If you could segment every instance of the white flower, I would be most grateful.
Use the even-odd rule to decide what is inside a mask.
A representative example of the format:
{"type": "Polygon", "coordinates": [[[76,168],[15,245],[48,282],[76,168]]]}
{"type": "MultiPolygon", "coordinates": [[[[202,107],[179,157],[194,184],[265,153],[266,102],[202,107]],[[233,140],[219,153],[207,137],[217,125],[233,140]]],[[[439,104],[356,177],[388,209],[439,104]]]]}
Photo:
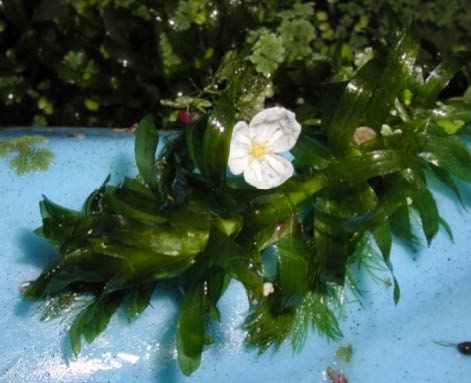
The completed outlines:
{"type": "Polygon", "coordinates": [[[249,184],[259,189],[271,189],[280,185],[293,175],[294,169],[290,161],[277,154],[291,149],[295,144],[301,131],[301,125],[296,121],[294,113],[282,107],[272,107],[264,110],[255,115],[248,125],[245,121],[238,121],[233,129],[230,147],[230,151],[228,164],[231,172],[235,175],[239,175],[243,173],[245,181],[249,184]]]}

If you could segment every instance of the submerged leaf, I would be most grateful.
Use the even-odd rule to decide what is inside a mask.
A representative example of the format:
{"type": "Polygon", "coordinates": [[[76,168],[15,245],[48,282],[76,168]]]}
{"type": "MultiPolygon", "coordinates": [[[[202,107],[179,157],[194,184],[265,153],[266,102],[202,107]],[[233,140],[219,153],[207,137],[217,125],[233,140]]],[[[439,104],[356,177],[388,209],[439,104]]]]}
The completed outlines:
{"type": "Polygon", "coordinates": [[[184,374],[188,376],[192,374],[199,366],[201,361],[201,356],[205,342],[205,329],[206,323],[205,316],[206,314],[204,285],[197,285],[189,291],[185,298],[181,307],[177,323],[176,334],[176,340],[179,366],[184,374]]]}
{"type": "Polygon", "coordinates": [[[469,148],[458,138],[454,136],[443,137],[431,136],[419,155],[428,162],[443,169],[467,182],[471,182],[471,154],[469,148]]]}
{"type": "Polygon", "coordinates": [[[84,336],[88,343],[90,343],[100,334],[106,329],[111,317],[121,303],[122,297],[122,293],[116,293],[104,296],[98,298],[84,309],[75,319],[69,331],[70,341],[74,354],[77,355],[80,353],[81,345],[81,336],[84,336]]]}
{"type": "Polygon", "coordinates": [[[278,257],[278,277],[280,286],[281,294],[283,300],[282,307],[297,306],[303,299],[308,287],[308,268],[307,257],[310,251],[306,243],[301,240],[296,239],[292,237],[285,237],[278,241],[276,246],[278,257]]]}

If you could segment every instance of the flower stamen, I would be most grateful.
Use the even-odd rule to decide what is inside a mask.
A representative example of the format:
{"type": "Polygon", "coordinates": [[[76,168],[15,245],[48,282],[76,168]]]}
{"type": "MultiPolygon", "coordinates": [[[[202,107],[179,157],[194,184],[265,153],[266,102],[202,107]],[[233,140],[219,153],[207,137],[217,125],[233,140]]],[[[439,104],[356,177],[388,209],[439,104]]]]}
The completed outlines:
{"type": "Polygon", "coordinates": [[[252,142],[250,147],[248,151],[250,156],[250,162],[251,162],[256,159],[261,160],[263,159],[265,155],[270,154],[273,152],[268,146],[268,142],[267,140],[260,142],[257,141],[255,137],[253,139],[252,137],[252,142]]]}

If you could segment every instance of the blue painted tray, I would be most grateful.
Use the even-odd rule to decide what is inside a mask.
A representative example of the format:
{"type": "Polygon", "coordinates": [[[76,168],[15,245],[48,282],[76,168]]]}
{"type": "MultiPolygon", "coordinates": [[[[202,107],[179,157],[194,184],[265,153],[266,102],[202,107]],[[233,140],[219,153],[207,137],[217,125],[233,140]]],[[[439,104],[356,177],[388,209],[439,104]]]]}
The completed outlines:
{"type": "MultiPolygon", "coordinates": [[[[36,278],[54,251],[45,240],[34,235],[32,230],[41,225],[38,204],[43,193],[57,203],[79,209],[87,195],[111,173],[113,183],[119,183],[125,175],[136,175],[133,157],[133,134],[96,129],[92,130],[65,129],[39,130],[21,130],[23,135],[31,132],[45,134],[50,140],[49,147],[56,155],[50,170],[18,177],[2,159],[0,165],[0,306],[2,313],[0,320],[0,382],[115,382],[228,382],[312,383],[327,381],[325,370],[328,365],[344,370],[350,382],[470,382],[471,357],[461,355],[455,349],[438,346],[432,340],[456,342],[471,339],[471,237],[470,216],[436,186],[436,195],[442,215],[453,227],[455,244],[441,231],[429,249],[413,254],[395,243],[391,259],[403,293],[398,306],[393,306],[391,289],[384,283],[374,283],[365,275],[363,307],[347,293],[345,298],[348,302],[341,324],[345,337],[340,343],[329,342],[311,333],[301,354],[293,354],[289,344],[284,345],[277,354],[270,350],[261,356],[243,346],[244,332],[239,328],[248,308],[243,288],[237,283],[232,283],[221,302],[222,324],[214,327],[217,341],[204,352],[202,366],[189,378],[183,376],[178,369],[173,335],[180,298],[164,290],[155,291],[150,308],[130,324],[122,313],[115,315],[106,331],[93,344],[84,346],[79,357],[73,357],[68,342],[67,331],[71,318],[41,323],[37,310],[38,305],[22,301],[18,287],[25,281],[36,278]],[[353,346],[352,362],[343,365],[335,356],[336,348],[347,343],[353,346]],[[82,139],[70,137],[70,133],[84,133],[82,139]]],[[[0,139],[19,134],[17,130],[2,130],[0,139]]],[[[471,188],[463,187],[465,202],[471,204],[471,188]]]]}

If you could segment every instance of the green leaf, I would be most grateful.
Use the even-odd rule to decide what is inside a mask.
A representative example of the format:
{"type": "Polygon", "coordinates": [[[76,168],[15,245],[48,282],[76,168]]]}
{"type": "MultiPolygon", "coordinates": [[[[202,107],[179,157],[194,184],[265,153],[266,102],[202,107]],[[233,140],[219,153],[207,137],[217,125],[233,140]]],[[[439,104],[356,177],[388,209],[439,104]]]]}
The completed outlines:
{"type": "MultiPolygon", "coordinates": [[[[91,236],[102,236],[108,239],[124,244],[137,247],[142,250],[147,251],[152,251],[157,254],[171,256],[195,255],[201,252],[205,247],[208,241],[209,233],[209,221],[203,221],[195,214],[195,225],[188,222],[179,222],[174,219],[168,224],[152,224],[131,220],[127,220],[119,216],[102,217],[101,221],[95,223],[91,232],[91,236]]],[[[177,217],[177,213],[173,216],[177,217]]]]}
{"type": "Polygon", "coordinates": [[[419,156],[432,164],[441,168],[447,171],[453,175],[464,180],[464,181],[471,182],[471,155],[467,146],[458,138],[454,136],[441,137],[435,136],[431,136],[419,155],[419,156]]]}
{"type": "Polygon", "coordinates": [[[297,306],[303,299],[308,287],[308,272],[307,255],[311,252],[305,242],[291,237],[285,237],[279,240],[276,247],[278,251],[278,275],[283,302],[281,307],[297,306]]]}
{"type": "Polygon", "coordinates": [[[384,222],[384,223],[377,226],[372,232],[375,241],[382,254],[384,261],[392,275],[393,279],[394,286],[393,295],[393,300],[396,305],[398,304],[400,297],[400,290],[399,285],[395,277],[392,264],[390,260],[390,255],[392,243],[392,234],[390,226],[388,222],[384,222]]]}
{"type": "Polygon", "coordinates": [[[76,224],[78,223],[82,216],[82,214],[78,212],[62,207],[54,203],[43,195],[43,199],[40,203],[40,209],[43,222],[41,233],[42,235],[53,243],[60,244],[69,237],[71,236],[75,229],[76,224]]]}
{"type": "Polygon", "coordinates": [[[319,142],[304,135],[301,135],[298,140],[295,146],[291,151],[294,157],[293,163],[296,168],[308,166],[313,168],[319,170],[325,169],[330,162],[332,157],[327,148],[319,142]]]}
{"type": "Polygon", "coordinates": [[[327,179],[330,185],[353,185],[365,181],[374,177],[391,173],[397,172],[403,169],[414,167],[419,167],[420,163],[415,156],[409,154],[398,150],[377,150],[332,161],[324,172],[327,179]]]}
{"type": "Polygon", "coordinates": [[[471,60],[471,52],[458,52],[448,57],[437,66],[429,75],[421,89],[418,98],[418,102],[425,107],[431,107],[437,99],[440,93],[447,84],[463,66],[471,60]]]}
{"type": "Polygon", "coordinates": [[[432,194],[425,186],[425,188],[417,190],[413,193],[413,206],[419,213],[422,224],[422,228],[424,233],[427,240],[428,245],[430,246],[432,240],[438,232],[439,228],[439,215],[437,206],[432,194]]]}
{"type": "Polygon", "coordinates": [[[293,20],[283,20],[278,29],[285,51],[279,56],[286,55],[288,58],[288,63],[292,63],[296,60],[300,60],[305,59],[312,55],[312,48],[310,45],[316,36],[316,31],[314,26],[310,20],[302,19],[297,18],[293,20]]]}
{"type": "Polygon", "coordinates": [[[382,254],[384,260],[388,268],[392,271],[393,267],[390,261],[390,254],[392,243],[392,236],[391,229],[388,223],[384,221],[384,223],[375,227],[372,233],[376,243],[382,254]]]}
{"type": "Polygon", "coordinates": [[[111,175],[108,175],[101,187],[93,191],[87,198],[82,209],[85,214],[96,214],[102,211],[102,207],[101,202],[104,195],[106,191],[106,187],[111,179],[111,175]]]}
{"type": "Polygon", "coordinates": [[[154,284],[145,284],[143,285],[137,286],[128,290],[124,301],[124,305],[127,317],[130,319],[134,318],[144,311],[145,308],[149,305],[155,286],[154,284]]]}
{"type": "Polygon", "coordinates": [[[208,123],[204,135],[202,150],[204,161],[204,169],[207,173],[206,175],[215,185],[220,186],[224,185],[227,168],[232,130],[235,123],[235,109],[231,101],[226,95],[222,95],[216,104],[208,119],[208,123]]]}
{"type": "Polygon", "coordinates": [[[399,302],[401,293],[400,291],[400,287],[395,277],[393,279],[394,286],[393,295],[393,300],[396,306],[399,302]]]}
{"type": "Polygon", "coordinates": [[[80,354],[81,344],[81,338],[82,334],[89,343],[93,342],[94,339],[106,329],[111,317],[121,303],[122,297],[122,293],[116,293],[108,295],[99,298],[89,305],[75,318],[69,331],[70,342],[74,353],[76,355],[80,354]]]}
{"type": "Polygon", "coordinates": [[[415,253],[420,245],[420,239],[415,235],[410,219],[410,210],[407,201],[403,201],[402,205],[392,214],[389,220],[393,233],[402,239],[415,253]]]}
{"type": "Polygon", "coordinates": [[[186,376],[190,376],[199,366],[201,362],[201,356],[205,342],[205,330],[206,322],[205,315],[206,315],[204,286],[198,284],[191,289],[186,296],[181,307],[177,323],[176,336],[177,349],[179,366],[182,371],[186,376]]]}
{"type": "Polygon", "coordinates": [[[331,118],[327,117],[328,124],[326,129],[329,146],[337,153],[343,153],[350,142],[356,128],[363,124],[370,125],[374,128],[379,128],[394,101],[403,91],[412,70],[418,51],[418,45],[416,37],[412,30],[406,30],[399,35],[385,60],[376,57],[367,62],[356,74],[346,87],[331,118]]]}
{"type": "Polygon", "coordinates": [[[346,86],[331,117],[327,116],[322,116],[328,123],[326,130],[329,147],[336,153],[343,153],[352,139],[355,129],[360,126],[366,110],[381,77],[383,64],[381,60],[374,58],[362,67],[351,81],[346,86]]]}
{"type": "Polygon", "coordinates": [[[270,77],[276,70],[279,64],[283,62],[285,53],[285,49],[283,46],[283,40],[278,36],[276,34],[265,31],[260,36],[252,48],[253,52],[247,59],[254,64],[257,71],[267,77],[270,77]]]}
{"type": "Polygon", "coordinates": [[[141,176],[149,187],[154,188],[156,187],[155,164],[156,151],[159,139],[159,135],[151,116],[145,116],[139,123],[138,129],[136,131],[135,150],[134,148],[136,163],[141,176]]]}
{"type": "Polygon", "coordinates": [[[164,223],[168,220],[160,214],[160,205],[158,200],[154,198],[149,198],[145,195],[141,193],[137,193],[130,189],[121,189],[113,187],[108,187],[102,199],[102,204],[106,211],[119,214],[131,219],[157,224],[164,223]]]}
{"type": "Polygon", "coordinates": [[[204,130],[206,129],[208,122],[208,115],[206,115],[200,120],[192,123],[186,127],[186,141],[190,157],[193,161],[196,167],[200,170],[202,174],[207,174],[203,154],[203,144],[204,130]]]}
{"type": "Polygon", "coordinates": [[[454,243],[454,238],[452,230],[450,226],[446,220],[441,217],[439,219],[440,223],[445,230],[449,237],[452,242],[454,243]]]}
{"type": "Polygon", "coordinates": [[[400,33],[391,47],[387,58],[387,62],[379,80],[378,86],[373,95],[365,113],[365,124],[370,127],[379,130],[395,101],[398,98],[402,95],[407,86],[408,79],[414,75],[414,64],[419,51],[419,43],[415,32],[411,27],[400,33]]]}
{"type": "Polygon", "coordinates": [[[352,245],[351,238],[348,236],[339,237],[341,236],[334,237],[326,233],[325,233],[316,230],[314,235],[316,246],[316,251],[320,266],[323,278],[327,281],[332,281],[341,285],[344,283],[347,259],[351,254],[352,245]]]}
{"type": "Polygon", "coordinates": [[[451,175],[445,170],[437,166],[430,164],[430,168],[434,176],[448,188],[455,196],[463,208],[465,207],[464,202],[459,189],[457,185],[451,175]]]}

